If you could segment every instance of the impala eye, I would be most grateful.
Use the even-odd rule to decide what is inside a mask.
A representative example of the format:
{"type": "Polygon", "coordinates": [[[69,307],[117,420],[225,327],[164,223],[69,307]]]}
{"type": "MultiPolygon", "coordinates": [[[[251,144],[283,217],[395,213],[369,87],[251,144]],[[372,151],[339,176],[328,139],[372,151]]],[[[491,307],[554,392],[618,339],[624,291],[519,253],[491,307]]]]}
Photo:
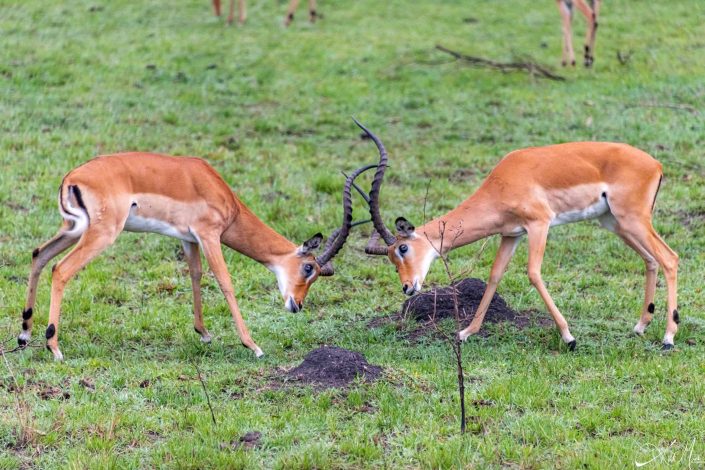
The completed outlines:
{"type": "Polygon", "coordinates": [[[403,255],[408,252],[408,246],[405,244],[403,244],[399,246],[399,251],[401,255],[403,255]]]}
{"type": "Polygon", "coordinates": [[[313,272],[314,271],[314,267],[312,264],[308,263],[306,264],[304,264],[303,269],[306,276],[306,277],[310,276],[313,272]]]}

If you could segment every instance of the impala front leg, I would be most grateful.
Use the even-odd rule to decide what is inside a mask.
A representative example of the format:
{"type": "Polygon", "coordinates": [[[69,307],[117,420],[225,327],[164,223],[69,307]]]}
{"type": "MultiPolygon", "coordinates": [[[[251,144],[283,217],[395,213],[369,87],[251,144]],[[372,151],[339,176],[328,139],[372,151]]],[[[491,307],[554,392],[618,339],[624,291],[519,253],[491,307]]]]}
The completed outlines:
{"type": "Polygon", "coordinates": [[[310,22],[314,24],[317,18],[316,4],[316,0],[309,0],[309,4],[310,22]]]}
{"type": "Polygon", "coordinates": [[[486,289],[472,321],[469,326],[460,332],[458,336],[461,341],[465,340],[471,335],[478,333],[497,287],[516,248],[520,237],[511,237],[503,236],[502,240],[492,267],[486,289]]]}
{"type": "MultiPolygon", "coordinates": [[[[241,26],[245,23],[247,16],[246,4],[246,0],[238,0],[238,14],[239,16],[238,21],[241,26]]],[[[231,4],[232,6],[232,2],[235,0],[231,0],[231,4]]]]}
{"type": "Polygon", "coordinates": [[[189,269],[190,278],[192,283],[193,301],[194,327],[195,331],[201,335],[201,341],[207,343],[211,343],[211,336],[207,330],[203,322],[202,305],[201,289],[202,267],[199,248],[198,244],[183,241],[182,244],[189,269]]]}
{"type": "Polygon", "coordinates": [[[536,222],[526,227],[528,242],[529,255],[528,260],[528,275],[531,282],[538,291],[554,320],[563,340],[571,351],[575,349],[576,341],[569,331],[567,322],[556,306],[546,288],[541,275],[541,266],[544,255],[548,232],[549,224],[544,222],[536,222]]]}
{"type": "Polygon", "coordinates": [[[557,0],[557,4],[562,20],[563,43],[562,54],[562,65],[565,66],[569,63],[574,66],[575,64],[575,60],[572,42],[571,21],[572,13],[565,0],[557,0]]]}
{"type": "Polygon", "coordinates": [[[240,339],[243,345],[253,351],[257,357],[261,357],[264,353],[262,351],[251,338],[248,330],[242,317],[234,294],[234,290],[230,276],[222,252],[220,242],[220,238],[217,234],[216,236],[201,239],[201,245],[211,270],[216,278],[221,290],[224,295],[230,310],[240,339]]]}
{"type": "Polygon", "coordinates": [[[298,8],[299,2],[301,0],[291,0],[291,1],[288,8],[287,14],[285,18],[284,23],[285,26],[289,26],[293,20],[294,18],[294,14],[297,8],[298,8]]]}

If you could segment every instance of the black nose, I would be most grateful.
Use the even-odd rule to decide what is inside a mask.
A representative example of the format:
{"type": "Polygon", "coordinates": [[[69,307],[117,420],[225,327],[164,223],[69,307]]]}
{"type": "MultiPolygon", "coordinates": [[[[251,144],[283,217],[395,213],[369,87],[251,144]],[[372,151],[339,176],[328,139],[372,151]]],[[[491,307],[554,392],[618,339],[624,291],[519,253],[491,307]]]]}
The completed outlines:
{"type": "Polygon", "coordinates": [[[402,290],[405,295],[410,288],[410,287],[407,283],[404,283],[402,287],[402,290]]]}
{"type": "Polygon", "coordinates": [[[304,301],[298,303],[298,309],[301,310],[303,309],[303,302],[304,301]]]}

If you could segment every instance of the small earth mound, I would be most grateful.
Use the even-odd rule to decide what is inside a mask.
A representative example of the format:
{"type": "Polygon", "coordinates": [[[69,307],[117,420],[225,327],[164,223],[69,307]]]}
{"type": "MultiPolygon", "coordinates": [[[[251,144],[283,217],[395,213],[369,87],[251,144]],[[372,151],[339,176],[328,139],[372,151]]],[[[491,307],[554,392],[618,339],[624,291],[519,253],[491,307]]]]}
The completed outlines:
{"type": "MultiPolygon", "coordinates": [[[[466,327],[474,317],[476,310],[479,305],[487,285],[482,280],[474,278],[465,278],[448,287],[440,287],[415,295],[404,302],[400,313],[391,316],[374,319],[369,325],[373,328],[386,323],[395,322],[399,324],[406,318],[411,317],[421,326],[416,329],[403,335],[409,339],[415,340],[435,331],[434,323],[447,318],[455,318],[453,292],[457,290],[459,313],[462,327],[466,327]]],[[[484,319],[484,323],[495,323],[508,322],[520,329],[535,325],[546,326],[552,323],[549,317],[532,311],[518,312],[509,307],[503,298],[495,293],[484,319]]],[[[483,327],[479,334],[484,337],[488,334],[488,330],[483,327]]]]}
{"type": "Polygon", "coordinates": [[[368,382],[376,380],[382,374],[382,368],[368,363],[364,356],[360,353],[333,346],[324,346],[308,353],[301,364],[285,373],[285,381],[295,381],[324,388],[343,388],[349,386],[352,381],[359,377],[368,382]]]}
{"type": "MultiPolygon", "coordinates": [[[[466,278],[448,287],[437,288],[416,295],[405,301],[402,307],[402,312],[412,316],[417,322],[424,322],[433,318],[438,321],[447,318],[454,318],[454,290],[457,291],[459,314],[461,319],[472,319],[476,310],[479,305],[486,288],[485,282],[475,278],[466,278]]],[[[509,307],[501,296],[495,292],[485,317],[486,322],[514,321],[519,314],[509,307]]]]}

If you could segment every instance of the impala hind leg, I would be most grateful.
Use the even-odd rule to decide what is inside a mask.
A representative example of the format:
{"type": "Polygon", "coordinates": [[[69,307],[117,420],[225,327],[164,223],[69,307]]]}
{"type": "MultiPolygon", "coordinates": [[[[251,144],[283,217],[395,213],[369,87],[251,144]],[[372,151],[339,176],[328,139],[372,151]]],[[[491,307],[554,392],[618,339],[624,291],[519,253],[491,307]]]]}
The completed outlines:
{"type": "Polygon", "coordinates": [[[234,294],[234,290],[230,276],[222,252],[219,235],[208,238],[202,238],[200,243],[211,270],[216,278],[221,290],[224,295],[230,310],[240,339],[243,345],[251,350],[255,353],[256,357],[260,357],[264,354],[252,339],[242,317],[234,294]]]}
{"type": "Polygon", "coordinates": [[[569,350],[574,350],[576,345],[576,341],[570,333],[567,322],[558,309],[547,290],[541,276],[541,268],[546,246],[549,224],[542,222],[537,222],[526,227],[527,232],[529,253],[528,260],[528,274],[530,281],[538,291],[554,320],[563,340],[568,346],[569,350]]]}
{"type": "Polygon", "coordinates": [[[655,231],[649,221],[643,221],[639,219],[632,220],[620,220],[620,231],[626,234],[636,244],[644,249],[652,257],[656,260],[663,270],[667,286],[667,303],[666,330],[663,341],[663,349],[668,350],[674,347],[674,338],[677,332],[680,319],[677,307],[677,272],[679,259],[677,254],[665,243],[655,231]]]}
{"type": "Polygon", "coordinates": [[[82,235],[73,250],[66,255],[52,270],[52,278],[50,311],[48,325],[46,332],[47,348],[53,353],[55,360],[62,360],[63,356],[58,346],[58,336],[61,305],[66,285],[73,276],[115,241],[120,231],[115,228],[95,225],[91,225],[82,235]]]}
{"type": "Polygon", "coordinates": [[[55,236],[32,252],[32,259],[31,270],[28,283],[27,297],[24,309],[22,313],[22,331],[18,337],[18,343],[21,347],[25,345],[30,341],[33,322],[33,312],[36,301],[37,285],[42,271],[49,261],[73,245],[78,241],[79,236],[71,236],[62,229],[55,236]]]}
{"type": "Polygon", "coordinates": [[[578,9],[585,17],[588,25],[586,35],[584,50],[584,63],[585,67],[590,67],[594,61],[594,46],[597,27],[598,27],[597,16],[599,9],[599,4],[600,0],[593,0],[593,7],[588,6],[585,0],[574,0],[578,9]]]}
{"type": "Polygon", "coordinates": [[[202,308],[201,288],[202,268],[198,243],[192,243],[183,241],[182,244],[189,269],[190,278],[192,283],[193,301],[194,327],[195,331],[201,335],[201,341],[207,343],[211,343],[211,337],[206,328],[203,321],[202,308]]]}
{"type": "Polygon", "coordinates": [[[644,300],[642,308],[642,312],[639,320],[632,330],[637,334],[642,336],[652,320],[655,309],[654,301],[658,270],[659,264],[651,253],[627,232],[618,231],[617,233],[624,242],[641,256],[645,263],[645,271],[646,275],[644,300]]]}
{"type": "Polygon", "coordinates": [[[498,285],[503,276],[507,266],[513,255],[520,238],[521,237],[508,237],[504,236],[501,240],[500,246],[492,267],[486,289],[479,305],[469,326],[463,330],[459,332],[458,337],[461,341],[465,340],[471,335],[478,333],[495,292],[498,285]]]}

